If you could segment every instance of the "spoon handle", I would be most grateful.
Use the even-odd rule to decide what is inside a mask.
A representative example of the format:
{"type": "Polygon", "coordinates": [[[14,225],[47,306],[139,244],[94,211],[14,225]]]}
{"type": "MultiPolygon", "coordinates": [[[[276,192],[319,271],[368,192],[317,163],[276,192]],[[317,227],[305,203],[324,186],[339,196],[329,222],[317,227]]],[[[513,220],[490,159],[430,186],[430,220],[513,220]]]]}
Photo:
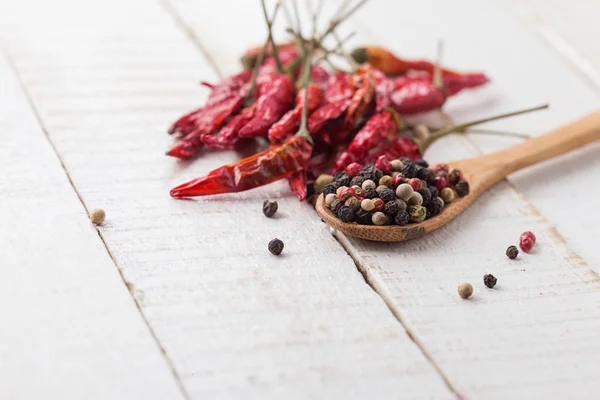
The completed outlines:
{"type": "Polygon", "coordinates": [[[566,153],[591,143],[600,139],[600,109],[575,121],[571,122],[543,135],[528,140],[522,143],[500,151],[482,157],[482,163],[496,166],[497,178],[501,179],[516,171],[529,166],[566,153]]]}

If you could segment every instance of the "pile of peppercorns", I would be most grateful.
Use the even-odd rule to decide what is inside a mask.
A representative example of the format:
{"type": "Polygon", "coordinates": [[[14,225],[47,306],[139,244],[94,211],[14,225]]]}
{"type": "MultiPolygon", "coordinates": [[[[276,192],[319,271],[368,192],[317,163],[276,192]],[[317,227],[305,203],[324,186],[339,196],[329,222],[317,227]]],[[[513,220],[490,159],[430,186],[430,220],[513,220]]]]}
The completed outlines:
{"type": "Polygon", "coordinates": [[[347,166],[345,171],[339,172],[333,177],[320,177],[320,181],[332,181],[322,188],[325,204],[342,222],[354,222],[365,225],[402,225],[421,222],[440,213],[445,205],[453,201],[456,196],[463,197],[469,194],[469,183],[463,179],[462,171],[455,169],[450,172],[447,164],[438,164],[432,169],[425,160],[412,161],[406,158],[389,161],[386,156],[380,156],[375,165],[360,166],[357,162],[347,166]]]}

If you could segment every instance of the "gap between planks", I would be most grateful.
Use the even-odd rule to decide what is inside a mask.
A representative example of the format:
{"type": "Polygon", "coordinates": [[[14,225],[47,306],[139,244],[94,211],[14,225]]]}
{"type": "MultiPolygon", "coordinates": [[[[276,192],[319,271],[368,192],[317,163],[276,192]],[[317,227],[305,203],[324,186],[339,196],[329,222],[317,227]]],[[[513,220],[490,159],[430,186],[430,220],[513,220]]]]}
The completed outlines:
{"type": "MultiPolygon", "coordinates": [[[[24,83],[20,73],[10,55],[3,47],[0,49],[8,63],[14,74],[40,127],[44,133],[45,138],[51,147],[60,164],[60,165],[66,176],[70,185],[84,208],[88,216],[90,212],[80,193],[77,189],[55,145],[51,139],[31,96],[24,83]]],[[[182,383],[180,378],[172,362],[169,358],[164,348],[158,339],[154,331],[151,327],[134,294],[134,285],[126,280],[106,242],[99,228],[95,227],[97,234],[119,274],[125,286],[133,299],[134,303],[154,341],[160,350],[175,380],[178,387],[184,398],[189,400],[190,397],[182,383]]]]}

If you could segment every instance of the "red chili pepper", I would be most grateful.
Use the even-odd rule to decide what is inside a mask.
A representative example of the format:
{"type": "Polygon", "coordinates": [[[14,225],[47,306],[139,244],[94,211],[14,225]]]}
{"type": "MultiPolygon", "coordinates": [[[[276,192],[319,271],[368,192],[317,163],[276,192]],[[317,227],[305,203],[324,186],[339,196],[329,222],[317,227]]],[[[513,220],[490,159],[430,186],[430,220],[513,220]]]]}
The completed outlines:
{"type": "Polygon", "coordinates": [[[403,136],[389,143],[384,144],[377,150],[367,156],[362,163],[364,164],[373,165],[380,156],[385,155],[391,160],[398,159],[396,158],[404,157],[415,160],[422,158],[422,153],[420,152],[418,144],[411,138],[403,136]]]}
{"type": "Polygon", "coordinates": [[[256,102],[250,106],[245,108],[237,115],[228,121],[216,135],[202,135],[201,140],[208,148],[216,150],[225,150],[234,148],[236,143],[240,140],[237,132],[253,118],[256,107],[256,102]]]}
{"type": "Polygon", "coordinates": [[[334,170],[339,171],[343,170],[349,164],[365,158],[371,150],[380,145],[384,140],[398,131],[399,127],[398,121],[391,111],[383,111],[372,116],[351,141],[346,151],[339,156],[336,161],[334,170]]]}
{"type": "Polygon", "coordinates": [[[357,123],[364,115],[371,104],[375,94],[375,77],[373,74],[373,70],[369,65],[360,67],[353,77],[356,83],[355,86],[358,87],[354,94],[346,112],[344,123],[344,127],[350,130],[355,127],[357,123]]]}
{"type": "Polygon", "coordinates": [[[266,136],[270,127],[282,117],[291,107],[294,100],[295,89],[288,76],[282,75],[271,75],[261,78],[265,81],[260,83],[262,87],[258,98],[256,102],[256,108],[252,119],[238,131],[238,135],[243,138],[257,137],[266,136]]]}
{"type": "Polygon", "coordinates": [[[446,96],[442,88],[436,87],[432,82],[420,81],[414,81],[404,86],[391,94],[392,108],[401,114],[412,114],[441,108],[445,102],[446,96]]]}
{"type": "Polygon", "coordinates": [[[238,192],[255,188],[290,176],[295,172],[305,169],[313,148],[303,136],[294,136],[281,145],[272,147],[236,163],[223,166],[210,172],[205,176],[190,181],[171,190],[170,195],[176,198],[238,192]]]}
{"type": "Polygon", "coordinates": [[[307,196],[307,175],[306,170],[302,170],[294,173],[288,178],[288,183],[291,190],[297,197],[299,201],[304,201],[307,196]]]}
{"type": "MultiPolygon", "coordinates": [[[[280,143],[286,140],[294,134],[299,129],[304,99],[304,89],[301,89],[296,96],[296,104],[294,108],[286,113],[281,119],[271,126],[268,132],[269,140],[274,144],[280,143]]],[[[323,92],[320,87],[314,84],[310,84],[308,87],[308,114],[309,116],[322,104],[323,92]]]]}
{"type": "Polygon", "coordinates": [[[322,89],[325,89],[329,80],[330,76],[328,72],[322,67],[318,65],[314,65],[311,72],[312,82],[317,85],[322,89]]]}
{"type": "Polygon", "coordinates": [[[322,129],[326,122],[340,117],[348,107],[355,92],[355,88],[350,75],[341,72],[337,72],[330,77],[325,90],[325,99],[326,103],[314,112],[310,117],[308,123],[310,133],[314,133],[322,129]]]}

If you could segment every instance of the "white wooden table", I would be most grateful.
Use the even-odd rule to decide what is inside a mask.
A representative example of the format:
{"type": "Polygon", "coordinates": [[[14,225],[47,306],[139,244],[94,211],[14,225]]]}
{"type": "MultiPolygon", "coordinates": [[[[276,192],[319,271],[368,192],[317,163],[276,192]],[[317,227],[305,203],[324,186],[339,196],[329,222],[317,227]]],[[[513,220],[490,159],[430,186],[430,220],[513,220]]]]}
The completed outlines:
{"type": "MultiPolygon", "coordinates": [[[[376,244],[331,234],[308,204],[299,204],[282,182],[242,194],[182,202],[168,198],[169,188],[239,156],[232,152],[209,153],[193,163],[180,163],[162,155],[172,142],[164,130],[175,117],[202,102],[207,92],[196,83],[236,71],[241,51],[262,42],[265,33],[257,1],[156,0],[1,0],[0,5],[0,202],[0,399],[238,399],[595,398],[600,388],[600,262],[597,176],[600,172],[599,144],[512,176],[478,201],[461,219],[422,239],[400,244],[376,244]],[[511,263],[503,253],[527,229],[539,237],[536,251],[511,263]],[[264,198],[278,199],[281,217],[266,220],[260,210],[264,198]],[[97,206],[107,210],[107,222],[98,230],[90,224],[86,213],[97,206]],[[266,243],[275,236],[285,240],[285,256],[277,258],[266,252],[266,243]],[[466,280],[475,286],[475,297],[468,302],[457,297],[456,286],[466,280]],[[485,289],[481,277],[490,271],[500,279],[496,290],[485,289]]],[[[550,101],[552,110],[496,123],[489,127],[538,134],[599,107],[598,2],[554,0],[500,1],[460,0],[382,1],[372,1],[341,30],[358,32],[352,44],[378,43],[407,56],[433,56],[438,38],[446,41],[446,64],[457,68],[485,70],[494,80],[487,88],[449,101],[447,111],[460,121],[550,101]]],[[[431,148],[426,158],[435,161],[473,156],[514,144],[517,138],[454,136],[431,148]]]]}

